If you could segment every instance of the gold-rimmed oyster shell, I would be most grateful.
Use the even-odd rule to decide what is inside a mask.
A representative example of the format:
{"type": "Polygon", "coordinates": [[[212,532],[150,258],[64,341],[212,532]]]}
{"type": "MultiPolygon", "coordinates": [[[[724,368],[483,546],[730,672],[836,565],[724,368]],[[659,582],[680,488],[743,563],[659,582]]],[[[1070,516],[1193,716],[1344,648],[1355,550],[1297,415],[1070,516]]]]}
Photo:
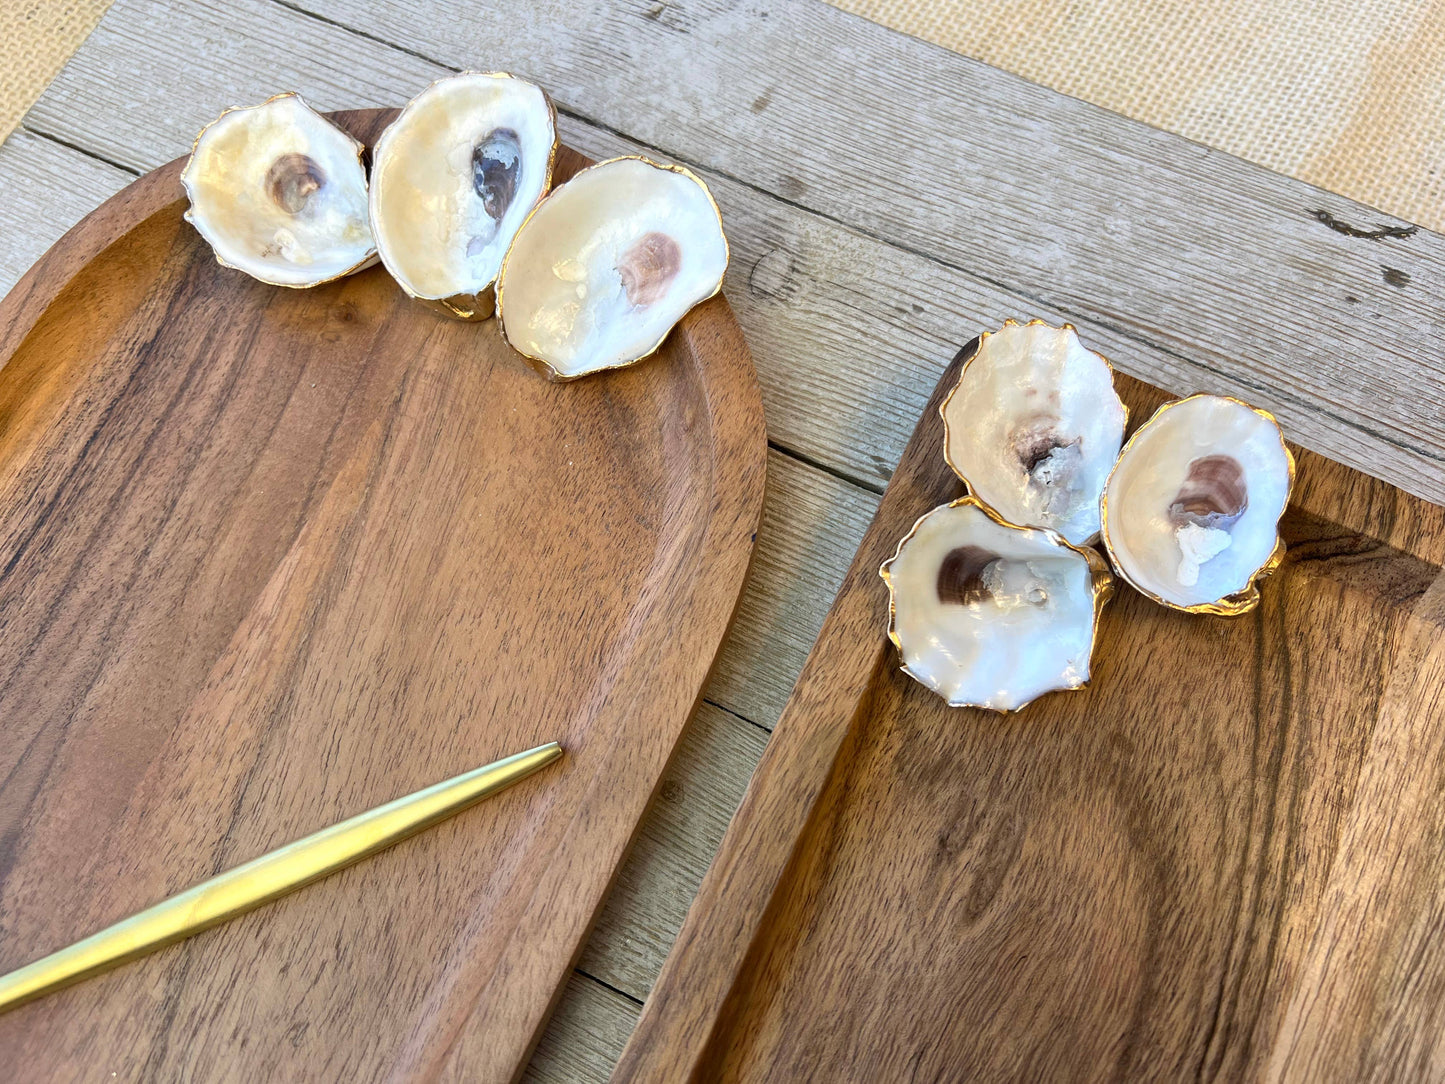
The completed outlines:
{"type": "Polygon", "coordinates": [[[1071,545],[1055,531],[1011,525],[975,497],[965,497],[922,515],[879,570],[890,591],[889,637],[899,652],[904,671],[954,705],[1015,712],[1047,692],[1081,688],[1087,685],[1099,618],[1112,590],[1112,577],[1104,560],[1096,551],[1071,545]]]}
{"type": "Polygon", "coordinates": [[[524,223],[505,259],[498,281],[498,316],[504,338],[516,350],[542,367],[553,380],[566,380],[631,364],[655,352],[675,324],[694,306],[719,292],[730,255],[718,207],[703,181],[684,167],[659,164],[641,156],[627,156],[602,162],[581,171],[546,197],[524,223]]]}
{"type": "Polygon", "coordinates": [[[1113,371],[1107,359],[1083,346],[1072,324],[1054,327],[1036,319],[1023,325],[1008,319],[999,331],[984,332],[940,409],[945,427],[944,458],[973,494],[1009,522],[1055,529],[1074,545],[1088,545],[1099,536],[1100,496],[1123,440],[1128,413],[1113,387],[1113,371]]]}
{"type": "Polygon", "coordinates": [[[494,285],[506,253],[521,226],[549,187],[558,143],[553,102],[538,85],[502,72],[465,72],[436,81],[411,100],[378,139],[373,152],[370,213],[380,259],[404,291],[454,317],[471,320],[488,319],[495,311],[494,285]]]}
{"type": "Polygon", "coordinates": [[[374,263],[375,251],[367,214],[367,179],[362,161],[363,145],[308,106],[297,93],[288,91],[255,106],[227,110],[200,131],[180,177],[190,204],[185,216],[210,244],[219,262],[271,285],[306,288],[339,278],[374,263]]]}
{"type": "Polygon", "coordinates": [[[1296,465],[1274,416],[1232,397],[1198,394],[1164,404],[1127,442],[1109,478],[1103,497],[1103,539],[1113,567],[1129,584],[1158,603],[1188,612],[1231,616],[1247,612],[1259,604],[1259,582],[1279,565],[1286,550],[1277,525],[1289,501],[1296,465]]]}

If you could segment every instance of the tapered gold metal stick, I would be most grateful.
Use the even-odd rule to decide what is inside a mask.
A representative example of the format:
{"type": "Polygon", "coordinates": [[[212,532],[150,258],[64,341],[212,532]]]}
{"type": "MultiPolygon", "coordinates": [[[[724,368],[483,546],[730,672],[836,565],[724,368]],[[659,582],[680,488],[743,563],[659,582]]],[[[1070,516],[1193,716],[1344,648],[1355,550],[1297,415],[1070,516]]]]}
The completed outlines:
{"type": "Polygon", "coordinates": [[[437,823],[529,775],[563,755],[555,741],[486,765],[373,809],[275,850],[170,898],[70,946],[0,977],[0,1012],[190,936],[257,907],[359,861],[437,823]]]}

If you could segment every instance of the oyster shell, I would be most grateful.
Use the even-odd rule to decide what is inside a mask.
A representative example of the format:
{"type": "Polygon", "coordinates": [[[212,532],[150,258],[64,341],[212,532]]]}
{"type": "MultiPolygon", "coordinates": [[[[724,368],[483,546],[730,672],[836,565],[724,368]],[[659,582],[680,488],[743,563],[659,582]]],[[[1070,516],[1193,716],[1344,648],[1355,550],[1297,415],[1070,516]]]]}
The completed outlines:
{"type": "Polygon", "coordinates": [[[381,135],[374,147],[370,209],[381,262],[409,295],[428,302],[461,319],[486,319],[494,312],[493,286],[504,257],[518,230],[549,186],[556,147],[555,110],[541,87],[506,74],[469,72],[439,80],[415,97],[381,135]]]}
{"type": "Polygon", "coordinates": [[[974,497],[966,497],[922,515],[879,572],[890,588],[890,638],[900,652],[904,671],[954,705],[1015,711],[1046,692],[1083,687],[1087,683],[1098,617],[1112,590],[1112,578],[1102,557],[1096,551],[1072,546],[1054,531],[1009,525],[974,497]]]}
{"type": "Polygon", "coordinates": [[[976,496],[1011,523],[1055,529],[1074,545],[1087,545],[1097,538],[1101,526],[1099,503],[1104,485],[1122,443],[1127,411],[1114,389],[1112,368],[1102,356],[1084,348],[1071,324],[1056,329],[1036,319],[1023,326],[1009,319],[998,332],[984,333],[940,410],[945,424],[944,454],[948,463],[976,496]]]}
{"type": "Polygon", "coordinates": [[[632,363],[652,353],[689,309],[719,291],[729,255],[719,212],[704,182],[683,167],[659,165],[640,156],[608,160],[581,171],[546,197],[520,230],[504,262],[498,282],[498,313],[503,335],[514,349],[545,367],[551,378],[564,380],[632,363]]]}
{"type": "Polygon", "coordinates": [[[1131,585],[1157,601],[1185,611],[1230,615],[1251,610],[1259,601],[1258,581],[1278,565],[1285,550],[1277,529],[1293,483],[1294,461],[1273,416],[1233,398],[1199,394],[1165,404],[1130,438],[1110,476],[1104,494],[1103,540],[1115,568],[1131,585]]]}
{"type": "Polygon", "coordinates": [[[339,278],[374,262],[375,251],[367,215],[367,181],[361,158],[364,146],[310,108],[296,93],[284,93],[253,107],[228,110],[201,131],[180,177],[190,204],[185,216],[211,245],[219,262],[269,284],[290,287],[308,287],[339,278]]]}

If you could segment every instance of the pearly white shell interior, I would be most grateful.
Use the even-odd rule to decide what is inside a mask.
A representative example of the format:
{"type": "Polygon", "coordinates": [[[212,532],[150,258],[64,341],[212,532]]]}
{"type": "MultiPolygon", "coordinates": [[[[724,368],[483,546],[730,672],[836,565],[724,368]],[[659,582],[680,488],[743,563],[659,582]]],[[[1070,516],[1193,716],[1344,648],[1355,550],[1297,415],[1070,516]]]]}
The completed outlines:
{"type": "Polygon", "coordinates": [[[943,408],[948,425],[947,457],[973,493],[1011,523],[1052,528],[1076,545],[1092,543],[1100,531],[1099,498],[1122,443],[1126,412],[1114,389],[1111,369],[1102,357],[1083,347],[1073,329],[1034,324],[1007,326],[984,337],[976,355],[964,367],[958,386],[943,408]],[[1039,427],[1041,418],[1056,426],[1060,439],[1071,443],[1030,473],[1015,451],[1019,431],[1039,427]]]}
{"type": "Polygon", "coordinates": [[[1135,434],[1117,465],[1106,489],[1106,541],[1116,568],[1134,585],[1175,605],[1186,607],[1216,602],[1245,589],[1276,547],[1278,522],[1288,499],[1290,470],[1282,435],[1275,422],[1237,401],[1215,396],[1195,396],[1167,406],[1135,434]],[[1197,581],[1192,586],[1180,581],[1184,554],[1179,527],[1169,518],[1169,510],[1195,459],[1222,454],[1235,458],[1243,468],[1248,502],[1241,517],[1227,529],[1227,546],[1197,565],[1197,581]]]}
{"type": "Polygon", "coordinates": [[[552,111],[542,90],[532,83],[506,75],[465,73],[439,80],[412,100],[380,137],[374,149],[371,189],[372,224],[381,258],[391,275],[414,297],[437,300],[481,292],[494,282],[511,240],[546,188],[555,141],[552,111]],[[492,218],[474,184],[473,154],[479,144],[500,130],[515,133],[520,152],[514,194],[499,219],[492,218]]]}
{"type": "Polygon", "coordinates": [[[375,251],[367,215],[367,182],[359,157],[361,145],[311,109],[295,94],[286,94],[254,107],[228,111],[203,131],[181,177],[190,200],[189,219],[224,262],[270,284],[306,287],[343,275],[367,262],[375,251]],[[274,163],[288,155],[306,155],[320,170],[325,182],[307,197],[299,212],[288,211],[273,198],[267,178],[274,163]]]}
{"type": "Polygon", "coordinates": [[[650,353],[689,309],[718,290],[726,267],[728,251],[717,210],[705,186],[694,177],[638,159],[614,159],[582,171],[547,197],[520,232],[501,272],[499,310],[506,338],[516,349],[551,366],[560,376],[570,377],[628,363],[650,353]],[[674,242],[681,261],[659,296],[640,305],[629,298],[622,271],[637,246],[656,234],[674,242]]]}
{"type": "Polygon", "coordinates": [[[1048,691],[1080,687],[1088,680],[1094,632],[1094,591],[1091,570],[1085,557],[1045,530],[1012,528],[997,523],[974,504],[943,505],[924,516],[888,566],[893,591],[895,628],[907,672],[957,706],[976,706],[1013,711],[1048,691]],[[1006,559],[991,574],[992,598],[965,604],[940,600],[938,588],[939,571],[949,552],[965,545],[977,546],[1006,559]]]}

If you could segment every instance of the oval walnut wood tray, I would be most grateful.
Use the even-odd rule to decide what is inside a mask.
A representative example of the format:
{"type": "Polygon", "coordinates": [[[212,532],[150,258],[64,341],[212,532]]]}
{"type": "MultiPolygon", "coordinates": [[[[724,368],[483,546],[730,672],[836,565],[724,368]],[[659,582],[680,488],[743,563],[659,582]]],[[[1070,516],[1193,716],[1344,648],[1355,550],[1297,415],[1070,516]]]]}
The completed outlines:
{"type": "MultiPolygon", "coordinates": [[[[222,870],[357,812],[510,753],[556,739],[567,749],[562,763],[417,838],[251,915],[0,1017],[0,1059],[6,1079],[415,1079],[507,1080],[519,1074],[702,688],[744,580],[763,494],[766,447],[759,391],[741,332],[721,296],[692,311],[657,356],[632,368],[565,385],[549,384],[502,344],[494,325],[453,322],[406,298],[380,267],[310,291],[270,288],[220,266],[183,216],[178,161],[137,181],[65,235],[0,306],[0,969],[8,970],[222,870]]],[[[367,143],[394,113],[376,110],[336,116],[367,143]]],[[[559,180],[586,163],[564,150],[559,180]]]]}
{"type": "MultiPolygon", "coordinates": [[[[1091,689],[1047,696],[1012,717],[952,708],[902,674],[885,634],[888,597],[877,570],[918,515],[962,492],[943,460],[938,402],[957,379],[957,359],[919,423],[618,1067],[616,1081],[751,1080],[911,1080],[1422,1079],[1439,1075],[1428,1059],[1445,1012],[1439,965],[1445,753],[1445,511],[1309,452],[1300,455],[1298,487],[1282,527],[1291,549],[1255,612],[1232,620],[1176,614],[1121,586],[1103,615],[1091,689]]],[[[1165,396],[1123,376],[1118,384],[1136,427],[1165,396]]]]}

